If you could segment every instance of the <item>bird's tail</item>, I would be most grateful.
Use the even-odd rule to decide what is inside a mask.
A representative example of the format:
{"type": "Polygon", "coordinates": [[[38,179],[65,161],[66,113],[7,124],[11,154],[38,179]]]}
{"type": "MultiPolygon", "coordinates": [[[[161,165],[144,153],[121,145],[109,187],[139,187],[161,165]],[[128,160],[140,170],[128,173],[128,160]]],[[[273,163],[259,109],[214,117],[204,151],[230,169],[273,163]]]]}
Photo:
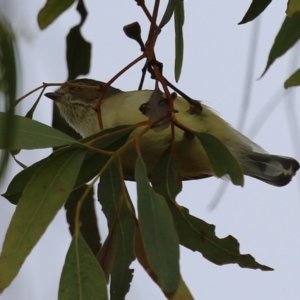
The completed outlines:
{"type": "Polygon", "coordinates": [[[252,152],[251,154],[243,157],[240,162],[244,170],[244,174],[260,180],[264,182],[278,187],[287,185],[292,179],[292,178],[296,173],[299,168],[299,163],[295,159],[288,157],[272,155],[265,153],[252,152]]]}

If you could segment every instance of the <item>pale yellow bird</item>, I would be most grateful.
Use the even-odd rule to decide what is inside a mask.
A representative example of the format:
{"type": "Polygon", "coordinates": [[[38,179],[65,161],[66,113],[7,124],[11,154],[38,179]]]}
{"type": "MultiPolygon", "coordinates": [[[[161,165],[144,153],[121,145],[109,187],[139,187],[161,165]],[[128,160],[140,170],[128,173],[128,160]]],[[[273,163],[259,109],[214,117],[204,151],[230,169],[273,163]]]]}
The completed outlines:
{"type": "MultiPolygon", "coordinates": [[[[202,110],[192,109],[190,104],[183,98],[177,97],[174,102],[174,107],[177,112],[175,115],[177,120],[193,131],[209,133],[219,139],[231,152],[239,162],[245,174],[275,186],[283,186],[289,183],[299,168],[299,163],[293,158],[268,154],[259,146],[237,131],[211,109],[201,102],[202,110]]],[[[100,131],[97,115],[94,109],[102,90],[86,88],[82,85],[95,86],[100,86],[100,82],[89,79],[79,79],[71,82],[78,86],[63,86],[57,91],[53,93],[48,93],[44,95],[55,101],[64,119],[84,138],[100,131]]],[[[107,93],[101,105],[101,113],[103,125],[103,129],[113,128],[119,125],[130,125],[149,120],[148,117],[143,114],[140,109],[142,105],[146,103],[154,92],[150,90],[142,90],[125,92],[112,88],[107,93]]],[[[180,172],[183,179],[196,179],[208,176],[215,175],[206,153],[200,142],[197,138],[192,138],[179,128],[175,127],[175,132],[172,152],[180,167],[180,172]]],[[[152,169],[165,150],[169,147],[172,139],[170,125],[161,131],[150,130],[140,139],[140,144],[142,155],[147,167],[149,176],[151,176],[152,169]]],[[[135,146],[131,145],[122,155],[122,161],[125,178],[133,180],[135,165],[137,156],[135,146]]],[[[130,137],[137,135],[144,128],[140,127],[133,131],[130,137]]]]}

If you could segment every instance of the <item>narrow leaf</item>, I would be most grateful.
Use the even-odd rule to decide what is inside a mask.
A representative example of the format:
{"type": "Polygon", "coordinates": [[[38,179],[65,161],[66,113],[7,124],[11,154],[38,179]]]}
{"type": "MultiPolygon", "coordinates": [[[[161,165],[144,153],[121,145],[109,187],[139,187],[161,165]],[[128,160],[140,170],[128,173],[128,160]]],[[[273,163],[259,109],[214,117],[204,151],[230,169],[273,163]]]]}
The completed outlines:
{"type": "Polygon", "coordinates": [[[173,14],[175,7],[181,0],[169,0],[165,11],[161,21],[159,25],[159,28],[162,29],[170,20],[173,14]]]}
{"type": "Polygon", "coordinates": [[[44,7],[39,11],[38,16],[38,24],[40,28],[40,29],[44,29],[47,27],[58,17],[73,4],[76,0],[63,0],[65,1],[57,0],[47,0],[47,1],[44,7]]]}
{"type": "Polygon", "coordinates": [[[4,197],[13,204],[17,204],[19,200],[22,195],[24,190],[31,178],[47,161],[51,157],[47,157],[26,168],[16,175],[10,183],[5,193],[0,196],[4,197]]]}
{"type": "Polygon", "coordinates": [[[160,285],[164,292],[173,292],[177,290],[180,278],[179,263],[179,248],[178,237],[174,227],[174,223],[171,214],[164,198],[154,192],[148,181],[147,171],[141,158],[139,156],[136,164],[136,175],[138,202],[138,212],[141,231],[146,253],[151,267],[157,278],[160,285]]]}
{"type": "Polygon", "coordinates": [[[221,239],[216,236],[215,231],[215,226],[207,223],[189,214],[188,210],[175,202],[175,198],[181,190],[182,186],[179,177],[179,166],[169,153],[165,153],[155,166],[153,171],[152,182],[154,190],[165,198],[172,214],[175,225],[180,242],[180,244],[193,251],[198,251],[208,260],[218,265],[222,265],[232,263],[236,263],[240,266],[246,268],[266,270],[272,270],[271,268],[257,263],[253,257],[249,255],[242,255],[239,251],[239,244],[237,240],[231,236],[221,239]]]}
{"type": "MultiPolygon", "coordinates": [[[[139,228],[137,226],[136,230],[135,239],[135,250],[136,256],[139,262],[144,269],[155,283],[159,285],[158,280],[157,282],[157,277],[151,268],[147,257],[142,239],[141,233],[139,228]]],[[[165,296],[169,299],[176,300],[192,300],[194,299],[184,281],[182,278],[180,278],[178,287],[176,291],[172,293],[165,293],[164,291],[165,296]]]]}
{"type": "Polygon", "coordinates": [[[169,205],[169,206],[172,213],[181,245],[193,251],[198,251],[207,259],[215,264],[220,265],[236,263],[242,268],[259,269],[263,271],[269,271],[274,269],[267,266],[260,264],[249,254],[241,254],[239,250],[240,246],[238,242],[234,237],[230,236],[223,238],[217,238],[215,231],[215,226],[207,223],[202,220],[190,215],[187,209],[174,203],[169,205]]]}
{"type": "MultiPolygon", "coordinates": [[[[47,148],[49,147],[66,145],[76,143],[76,140],[69,136],[55,129],[44,124],[30,119],[25,117],[14,115],[12,121],[14,125],[10,129],[7,124],[7,114],[0,111],[0,132],[10,131],[13,137],[9,144],[9,149],[17,150],[22,149],[30,149],[47,148]]],[[[0,148],[4,150],[7,146],[4,135],[0,135],[0,148]]]]}
{"type": "Polygon", "coordinates": [[[90,300],[95,299],[104,300],[108,300],[106,281],[104,273],[92,252],[82,235],[80,233],[74,236],[67,254],[60,280],[58,300],[90,300]]]}
{"type": "MultiPolygon", "coordinates": [[[[106,170],[101,177],[98,189],[98,198],[102,206],[102,209],[107,219],[110,235],[115,235],[108,238],[112,241],[109,246],[113,248],[111,252],[114,252],[114,248],[116,247],[115,255],[114,257],[106,255],[107,260],[113,260],[113,265],[110,261],[108,264],[111,268],[111,279],[110,290],[111,300],[124,299],[129,290],[133,275],[133,269],[128,268],[135,258],[133,246],[134,245],[135,223],[132,215],[127,205],[126,201],[128,201],[127,195],[120,170],[115,160],[106,170]]],[[[107,254],[109,250],[107,246],[106,252],[107,254]]],[[[129,205],[133,207],[130,203],[129,205]]]]}
{"type": "Polygon", "coordinates": [[[299,69],[294,73],[285,81],[284,86],[286,88],[287,88],[300,85],[300,69],[299,69]]]}
{"type": "MultiPolygon", "coordinates": [[[[84,201],[80,211],[80,227],[81,233],[86,242],[92,251],[95,256],[100,249],[101,245],[100,240],[100,234],[98,229],[96,212],[95,209],[93,193],[93,189],[91,189],[84,201]]],[[[78,202],[86,191],[87,185],[82,185],[71,193],[66,203],[65,202],[66,215],[69,226],[69,230],[72,237],[75,232],[75,218],[77,206],[78,202]]]]}
{"type": "MultiPolygon", "coordinates": [[[[57,151],[56,151],[48,157],[36,163],[17,174],[10,183],[6,192],[2,196],[9,200],[12,204],[17,204],[22,193],[29,180],[42,165],[52,157],[66,150],[62,149],[57,151]]],[[[127,140],[132,130],[118,132],[122,129],[125,129],[130,126],[120,126],[115,128],[105,130],[95,135],[81,140],[80,142],[85,143],[91,141],[97,137],[107,135],[106,137],[100,140],[96,141],[92,144],[95,148],[99,148],[105,150],[114,151],[120,148],[127,140]]],[[[109,156],[97,153],[93,151],[87,151],[84,161],[82,165],[74,186],[74,189],[89,181],[95,177],[108,160],[109,156]]],[[[73,145],[70,147],[77,147],[77,145],[73,145]]]]}
{"type": "Polygon", "coordinates": [[[252,2],[246,13],[243,18],[238,24],[244,24],[253,20],[259,16],[268,6],[272,1],[273,0],[252,0],[252,2]]]}
{"type": "Polygon", "coordinates": [[[17,274],[23,263],[46,229],[66,200],[72,190],[83,159],[85,154],[85,150],[79,149],[68,149],[50,159],[32,176],[25,189],[13,216],[6,234],[0,259],[0,291],[2,291],[7,287],[17,274]]]}
{"type": "MultiPolygon", "coordinates": [[[[13,128],[13,122],[14,110],[17,88],[17,62],[18,64],[17,46],[12,28],[9,26],[8,21],[4,17],[2,13],[0,16],[0,90],[2,93],[4,99],[2,99],[3,103],[2,109],[8,112],[6,120],[6,128],[13,128]]],[[[13,133],[9,130],[0,130],[0,134],[1,138],[5,146],[5,150],[0,151],[0,182],[3,177],[2,175],[6,170],[8,160],[9,156],[8,146],[13,137],[13,133]]]]}
{"type": "Polygon", "coordinates": [[[287,16],[291,18],[292,16],[293,18],[294,13],[299,12],[300,12],[300,1],[298,0],[288,0],[288,3],[286,12],[287,16]]]}
{"type": "Polygon", "coordinates": [[[195,132],[195,134],[200,141],[210,161],[216,176],[221,177],[227,174],[229,175],[231,180],[233,184],[243,186],[244,180],[243,171],[241,167],[236,159],[222,142],[212,135],[207,133],[201,133],[195,132]]]}
{"type": "Polygon", "coordinates": [[[275,60],[281,56],[286,52],[299,40],[300,36],[300,29],[299,31],[300,23],[300,12],[295,12],[292,18],[286,17],[276,37],[269,54],[267,64],[262,76],[266,73],[269,68],[274,62],[275,60]]]}
{"type": "Polygon", "coordinates": [[[183,35],[184,15],[184,3],[183,1],[179,1],[175,7],[174,13],[175,33],[175,78],[176,82],[178,82],[180,77],[182,68],[183,60],[184,44],[183,35]]]}
{"type": "Polygon", "coordinates": [[[84,75],[88,74],[90,69],[91,51],[91,43],[87,42],[82,36],[80,30],[85,20],[87,13],[84,4],[82,0],[80,0],[77,6],[77,10],[81,16],[81,20],[79,24],[71,29],[68,34],[66,39],[67,41],[67,56],[68,76],[68,80],[74,79],[80,75],[84,75]]]}

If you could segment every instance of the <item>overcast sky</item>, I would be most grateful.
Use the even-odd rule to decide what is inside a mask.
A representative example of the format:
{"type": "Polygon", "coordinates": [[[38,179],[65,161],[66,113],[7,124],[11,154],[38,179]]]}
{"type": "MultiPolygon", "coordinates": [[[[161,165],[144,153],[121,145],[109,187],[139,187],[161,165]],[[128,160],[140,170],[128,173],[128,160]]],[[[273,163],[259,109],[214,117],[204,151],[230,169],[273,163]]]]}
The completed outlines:
{"type": "MultiPolygon", "coordinates": [[[[296,89],[287,96],[282,86],[285,79],[300,66],[300,62],[292,51],[276,62],[261,80],[257,80],[263,72],[271,46],[285,16],[286,1],[273,1],[256,24],[237,25],[245,13],[251,1],[187,0],[185,4],[186,18],[184,28],[185,49],[183,70],[178,87],[193,98],[202,100],[217,111],[233,126],[237,125],[241,114],[249,56],[254,50],[251,35],[255,29],[258,44],[254,65],[254,74],[246,86],[251,85],[251,101],[244,120],[244,133],[269,152],[294,157],[300,160],[299,145],[297,150],[299,128],[295,116],[300,116],[299,94],[296,89]],[[264,110],[263,117],[259,117],[264,110]]],[[[181,248],[181,272],[195,299],[262,299],[298,299],[300,292],[299,280],[300,276],[300,199],[299,194],[300,173],[287,187],[277,188],[247,177],[243,189],[229,184],[218,206],[211,212],[210,205],[223,180],[214,178],[184,183],[178,202],[189,209],[190,213],[215,226],[218,237],[232,235],[240,242],[241,253],[253,255],[258,262],[274,268],[273,272],[243,269],[235,265],[217,266],[204,259],[201,254],[181,248]]],[[[20,96],[44,82],[64,82],[67,77],[65,57],[65,37],[70,28],[78,23],[79,17],[74,6],[43,32],[38,29],[36,17],[45,0],[6,1],[0,0],[0,4],[6,12],[16,31],[20,53],[21,75],[20,96]]],[[[141,25],[144,39],[147,35],[148,22],[134,0],[85,1],[89,14],[82,31],[85,38],[93,43],[91,72],[88,77],[105,81],[109,80],[114,74],[140,54],[138,45],[124,35],[122,27],[137,20],[141,25]]],[[[57,216],[24,264],[18,276],[1,296],[2,300],[49,300],[56,299],[60,274],[70,240],[63,210],[57,216]]],[[[163,294],[138,264],[134,263],[135,272],[131,290],[126,299],[142,300],[164,299],[163,294]]],[[[174,38],[173,21],[162,32],[156,48],[157,59],[164,63],[164,75],[174,83],[174,38]]],[[[142,66],[140,63],[114,84],[123,91],[137,89],[142,66]]],[[[0,198],[0,241],[1,245],[14,208],[5,198],[0,198]]],[[[39,106],[35,118],[50,125],[52,104],[45,96],[39,106]]],[[[18,158],[26,164],[30,164],[46,156],[50,151],[22,151],[18,158]]],[[[4,192],[8,183],[21,168],[11,163],[7,180],[1,187],[0,193],[4,192]]],[[[35,99],[33,95],[26,99],[19,113],[25,115],[35,99]]],[[[99,207],[99,220],[102,236],[106,234],[105,221],[99,207]]],[[[131,183],[127,185],[135,202],[135,185],[131,183]]],[[[148,79],[145,88],[152,89],[154,82],[148,79]]],[[[152,1],[145,1],[151,8],[152,1]]]]}

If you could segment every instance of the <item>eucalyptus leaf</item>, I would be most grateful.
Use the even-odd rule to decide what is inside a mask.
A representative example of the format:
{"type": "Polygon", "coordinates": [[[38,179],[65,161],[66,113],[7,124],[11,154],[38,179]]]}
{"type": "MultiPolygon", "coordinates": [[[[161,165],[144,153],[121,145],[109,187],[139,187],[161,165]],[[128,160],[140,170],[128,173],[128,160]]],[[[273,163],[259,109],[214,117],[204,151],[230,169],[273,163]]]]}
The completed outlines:
{"type": "Polygon", "coordinates": [[[273,0],[252,0],[252,2],[246,13],[243,18],[238,24],[244,24],[253,20],[259,16],[269,5],[272,1],[273,0]]]}
{"type": "Polygon", "coordinates": [[[67,56],[68,76],[68,80],[74,79],[80,75],[85,75],[89,73],[90,68],[91,52],[91,48],[92,48],[91,44],[84,39],[81,34],[81,28],[86,18],[87,14],[83,1],[79,0],[77,7],[77,11],[81,14],[81,20],[79,24],[71,29],[66,38],[67,44],[67,56]]]}
{"type": "Polygon", "coordinates": [[[8,286],[18,273],[26,258],[43,234],[52,220],[68,198],[73,188],[78,173],[86,151],[85,149],[75,149],[77,148],[66,151],[61,151],[61,153],[46,161],[31,178],[24,190],[11,221],[4,240],[2,252],[0,258],[0,293],[8,286]]]}
{"type": "Polygon", "coordinates": [[[207,259],[213,263],[220,265],[235,263],[244,268],[259,269],[266,271],[273,270],[265,265],[258,264],[251,255],[246,255],[240,254],[238,241],[234,237],[230,236],[221,239],[216,236],[215,230],[215,226],[207,223],[189,214],[189,211],[175,202],[176,197],[182,189],[182,185],[180,179],[179,166],[176,160],[175,161],[169,153],[165,153],[158,162],[154,168],[151,182],[155,191],[166,199],[168,205],[173,217],[174,222],[179,239],[181,245],[193,251],[198,251],[207,259]]]}
{"type": "Polygon", "coordinates": [[[175,7],[174,12],[175,33],[175,78],[176,82],[178,82],[180,77],[182,68],[183,60],[184,44],[183,35],[184,15],[184,3],[183,1],[179,1],[175,7]]]}
{"type": "MultiPolygon", "coordinates": [[[[110,266],[111,272],[110,294],[112,300],[124,299],[129,290],[133,275],[133,269],[129,268],[135,257],[133,245],[135,230],[135,224],[134,219],[127,205],[128,197],[122,177],[121,171],[117,163],[113,161],[100,178],[100,182],[98,188],[98,198],[102,206],[102,209],[107,219],[109,230],[109,235],[108,239],[110,242],[105,249],[106,257],[103,257],[104,250],[102,254],[102,263],[110,266]],[[113,257],[109,254],[115,252],[115,256],[113,257]],[[109,262],[113,259],[113,263],[109,262]]],[[[128,205],[133,207],[132,203],[128,205]]]]}
{"type": "Polygon", "coordinates": [[[172,216],[165,200],[162,196],[154,192],[153,188],[149,185],[146,168],[142,159],[138,156],[136,166],[136,172],[135,176],[137,184],[138,206],[138,212],[140,228],[145,249],[151,268],[157,277],[158,282],[163,291],[167,293],[176,291],[178,287],[180,278],[179,263],[179,243],[177,234],[175,230],[172,216]]]}
{"type": "Polygon", "coordinates": [[[299,69],[295,72],[285,81],[284,86],[286,88],[287,88],[300,85],[300,69],[299,69]]]}
{"type": "MultiPolygon", "coordinates": [[[[93,195],[93,189],[91,189],[87,195],[81,207],[80,214],[80,227],[81,233],[86,242],[90,248],[94,255],[96,255],[100,249],[101,245],[100,240],[100,235],[98,227],[97,218],[95,208],[95,201],[93,195]]],[[[71,192],[71,193],[65,204],[66,214],[67,221],[69,225],[69,230],[72,237],[75,232],[75,219],[77,207],[78,202],[86,191],[88,185],[83,185],[78,188],[71,192]]]]}
{"type": "Polygon", "coordinates": [[[175,7],[178,3],[182,1],[183,0],[169,0],[165,11],[161,21],[159,25],[159,28],[162,29],[170,20],[173,14],[175,7]]]}
{"type": "MultiPolygon", "coordinates": [[[[68,149],[59,149],[49,156],[23,170],[15,176],[9,185],[6,192],[2,196],[14,204],[17,204],[26,186],[30,179],[42,165],[48,161],[52,157],[68,149]]],[[[127,126],[119,126],[119,127],[108,129],[89,137],[81,140],[80,143],[86,143],[98,138],[96,137],[106,136],[106,137],[93,143],[93,147],[104,149],[102,150],[114,151],[120,148],[127,140],[132,130],[118,132],[122,129],[130,128],[127,126]]],[[[93,151],[87,151],[82,165],[74,186],[74,189],[91,180],[95,177],[108,160],[110,156],[97,153],[93,151]]],[[[79,147],[79,145],[75,144],[71,147],[79,147]]]]}
{"type": "Polygon", "coordinates": [[[200,141],[203,147],[204,148],[213,168],[214,172],[217,177],[222,177],[227,174],[229,175],[231,180],[233,184],[243,186],[244,182],[243,170],[238,162],[225,145],[218,139],[211,134],[205,133],[194,132],[196,136],[200,141]]]}
{"type": "Polygon", "coordinates": [[[76,0],[62,0],[64,1],[58,0],[47,0],[47,1],[44,7],[39,11],[38,16],[38,24],[41,30],[46,28],[57,18],[73,4],[76,0]]]}
{"type": "Polygon", "coordinates": [[[300,29],[299,31],[300,23],[300,11],[293,14],[292,18],[286,17],[276,37],[269,54],[267,64],[263,73],[262,76],[266,73],[269,68],[274,62],[274,61],[288,51],[300,38],[300,29]]]}
{"type": "Polygon", "coordinates": [[[61,300],[90,300],[95,299],[104,300],[108,300],[106,281],[104,273],[99,264],[80,232],[74,235],[66,257],[60,280],[58,299],[61,300]]]}
{"type": "Polygon", "coordinates": [[[32,149],[47,148],[55,146],[59,146],[77,143],[77,141],[71,137],[55,129],[37,121],[25,117],[14,115],[12,119],[13,125],[12,129],[7,123],[8,114],[0,112],[0,132],[10,131],[12,137],[11,142],[7,145],[4,135],[0,135],[0,149],[6,149],[6,146],[13,150],[26,149],[32,149]]]}
{"type": "MultiPolygon", "coordinates": [[[[13,122],[14,110],[17,88],[17,78],[18,52],[17,45],[15,41],[14,33],[7,20],[0,13],[0,90],[3,95],[4,109],[7,113],[6,124],[5,128],[13,128],[13,122]]],[[[0,133],[1,139],[5,146],[5,150],[0,151],[0,178],[3,178],[1,176],[6,169],[7,164],[9,156],[9,146],[8,146],[13,138],[13,133],[9,130],[5,130],[0,129],[0,133]]]]}

